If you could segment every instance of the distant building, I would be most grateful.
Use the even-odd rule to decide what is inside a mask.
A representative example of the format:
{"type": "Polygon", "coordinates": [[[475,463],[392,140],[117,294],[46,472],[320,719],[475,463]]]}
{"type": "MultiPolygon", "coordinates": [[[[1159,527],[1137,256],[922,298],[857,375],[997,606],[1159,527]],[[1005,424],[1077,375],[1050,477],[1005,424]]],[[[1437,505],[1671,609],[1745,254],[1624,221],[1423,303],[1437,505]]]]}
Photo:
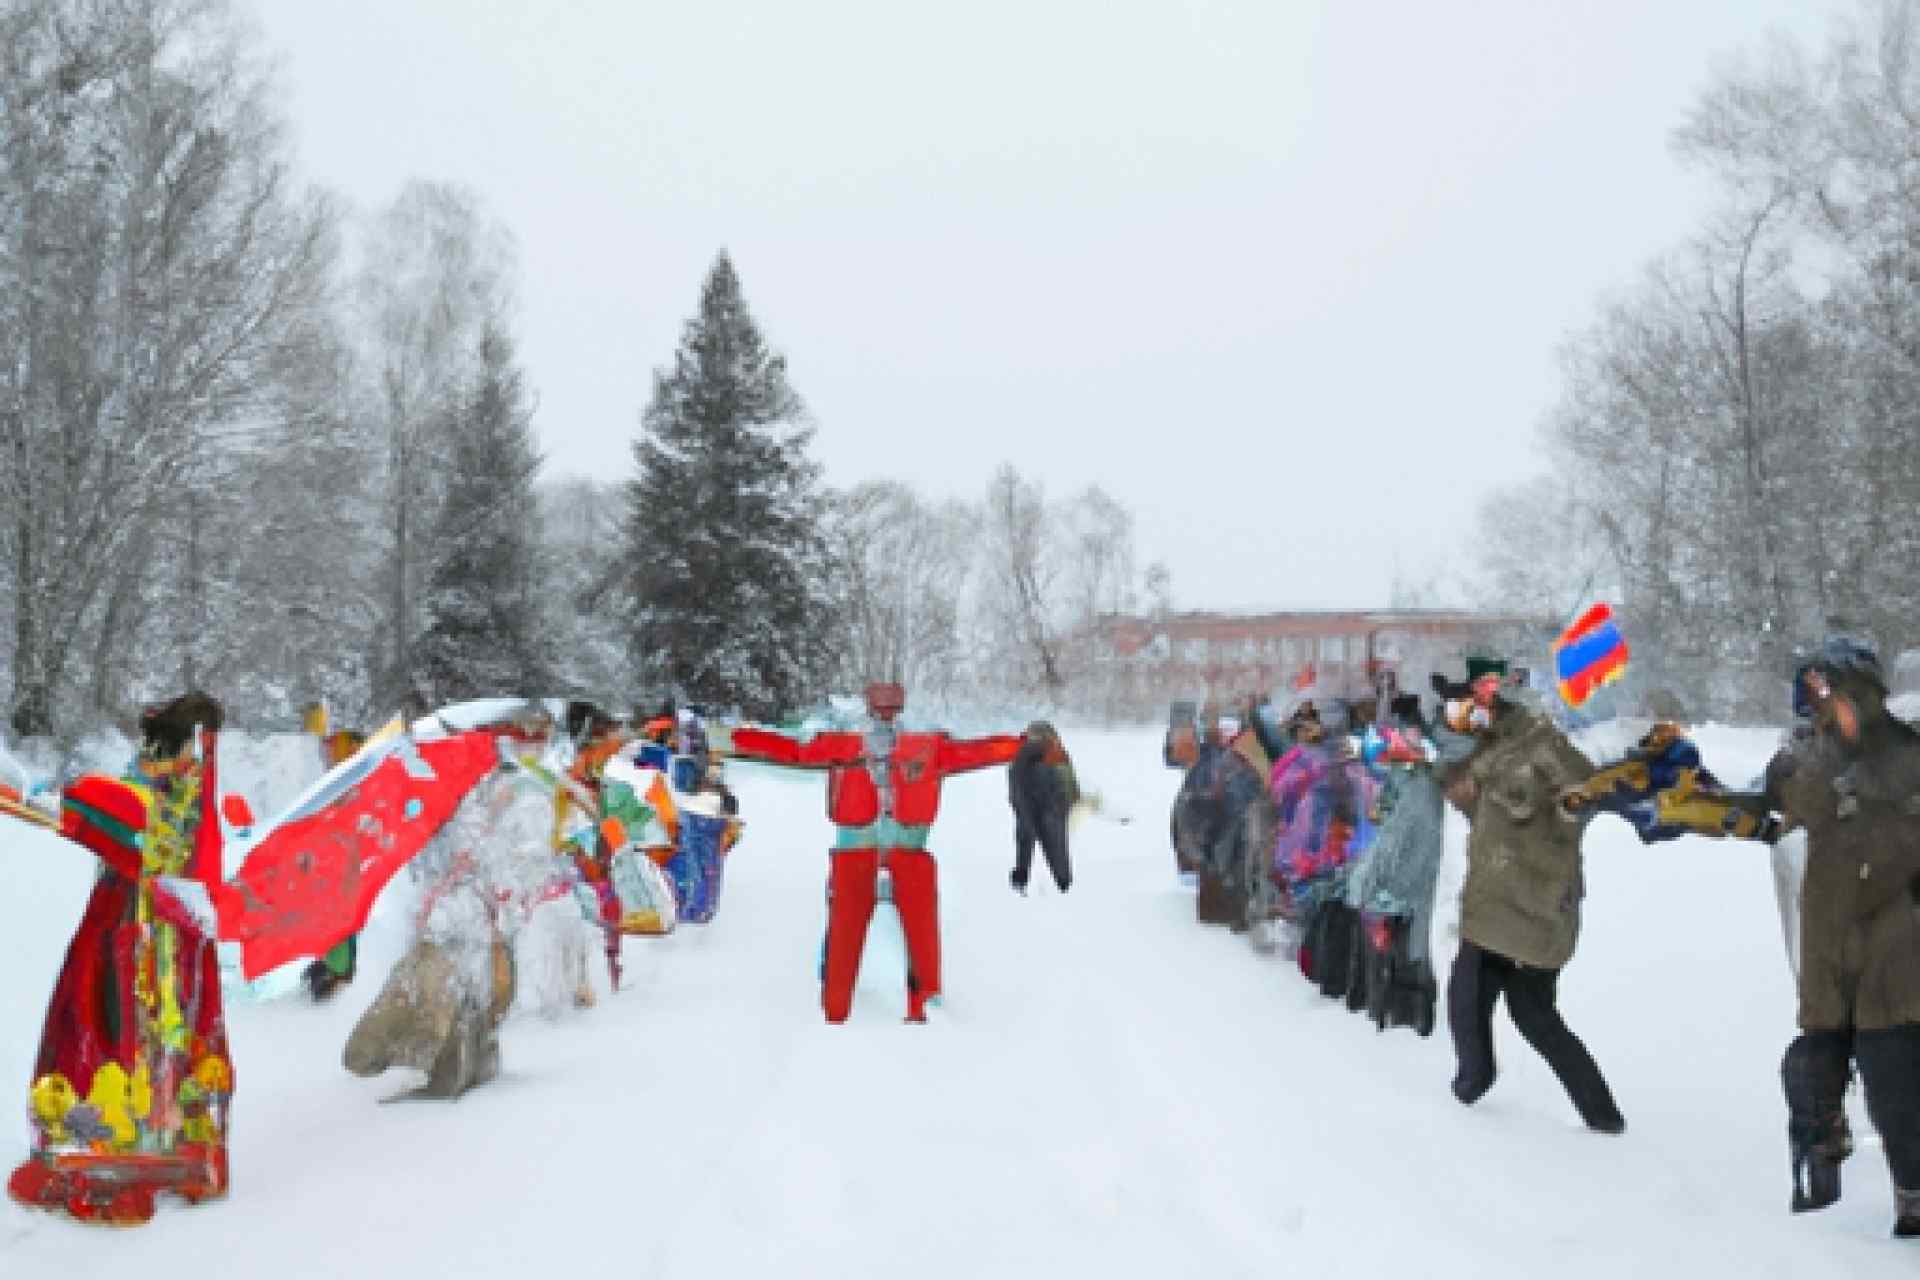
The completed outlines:
{"type": "Polygon", "coordinates": [[[1545,650],[1541,626],[1520,617],[1454,610],[1392,609],[1363,611],[1297,611],[1248,614],[1189,612],[1154,618],[1115,616],[1103,619],[1093,638],[1092,660],[1127,702],[1152,704],[1181,699],[1238,702],[1263,693],[1283,702],[1290,695],[1348,699],[1373,698],[1383,685],[1427,692],[1429,672],[1438,670],[1460,678],[1468,651],[1487,651],[1528,663],[1545,650]]]}

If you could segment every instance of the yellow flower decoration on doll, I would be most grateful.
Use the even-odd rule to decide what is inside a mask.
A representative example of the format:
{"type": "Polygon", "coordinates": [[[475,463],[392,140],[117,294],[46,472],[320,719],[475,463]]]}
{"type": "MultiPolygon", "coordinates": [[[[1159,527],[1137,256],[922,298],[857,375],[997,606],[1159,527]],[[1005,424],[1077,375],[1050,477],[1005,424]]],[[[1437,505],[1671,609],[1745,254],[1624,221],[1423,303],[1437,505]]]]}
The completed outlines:
{"type": "Polygon", "coordinates": [[[118,1148],[131,1147],[136,1140],[138,1131],[130,1109],[131,1099],[131,1083],[125,1070],[110,1059],[96,1070],[87,1101],[97,1111],[100,1121],[111,1131],[112,1145],[118,1148]]]}
{"type": "Polygon", "coordinates": [[[230,1093],[232,1086],[232,1074],[229,1064],[219,1055],[208,1055],[200,1060],[193,1069],[192,1080],[208,1093],[216,1095],[230,1093]]]}
{"type": "Polygon", "coordinates": [[[63,1143],[67,1138],[65,1121],[68,1114],[80,1099],[70,1081],[61,1073],[55,1072],[40,1077],[31,1085],[30,1100],[33,1114],[46,1130],[50,1140],[63,1143]]]}

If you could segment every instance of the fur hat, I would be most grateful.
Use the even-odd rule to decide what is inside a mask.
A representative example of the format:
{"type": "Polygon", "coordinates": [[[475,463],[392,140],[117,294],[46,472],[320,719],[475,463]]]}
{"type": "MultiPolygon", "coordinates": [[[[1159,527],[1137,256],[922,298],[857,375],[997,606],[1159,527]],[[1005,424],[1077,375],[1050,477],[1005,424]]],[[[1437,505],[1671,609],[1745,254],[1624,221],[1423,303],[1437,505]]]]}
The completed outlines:
{"type": "Polygon", "coordinates": [[[177,756],[192,739],[196,728],[201,727],[217,732],[223,724],[224,712],[220,702],[202,692],[194,691],[182,695],[168,702],[146,706],[139,716],[143,755],[165,759],[177,756]]]}

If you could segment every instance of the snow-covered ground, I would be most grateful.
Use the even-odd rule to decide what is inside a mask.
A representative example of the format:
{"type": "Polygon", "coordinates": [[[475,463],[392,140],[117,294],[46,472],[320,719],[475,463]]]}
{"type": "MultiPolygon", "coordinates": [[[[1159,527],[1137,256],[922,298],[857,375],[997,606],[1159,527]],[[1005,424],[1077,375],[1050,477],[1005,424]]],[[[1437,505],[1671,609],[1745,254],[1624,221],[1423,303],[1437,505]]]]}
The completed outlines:
{"type": "MultiPolygon", "coordinates": [[[[714,924],[625,945],[630,985],[592,1010],[503,1027],[504,1076],[456,1103],[382,1103],[412,1081],[355,1079],[340,1068],[340,1047],[398,950],[401,910],[386,910],[368,935],[360,980],[328,1008],[293,999],[228,1006],[237,1072],[231,1198],[192,1209],[169,1201],[146,1229],[94,1230],[0,1203],[0,1277],[232,1277],[751,1276],[1558,1276],[1910,1276],[1920,1247],[1888,1240],[1892,1197],[1880,1149],[1869,1140],[1846,1168],[1846,1199],[1826,1213],[1790,1217],[1778,1058],[1793,1029],[1791,987],[1764,848],[1694,839],[1646,848],[1611,818],[1589,831],[1586,933],[1563,982],[1563,1009],[1603,1066],[1630,1124],[1622,1138],[1587,1133],[1547,1069],[1500,1018],[1501,1081],[1475,1109],[1453,1101],[1448,1037],[1378,1032],[1224,930],[1198,927],[1167,850],[1166,815],[1178,776],[1160,766],[1158,731],[1068,734],[1084,784],[1108,805],[1075,833],[1076,888],[1061,898],[1036,870],[1034,897],[1009,892],[1010,820],[999,771],[952,780],[934,843],[942,862],[948,1001],[929,1027],[903,1026],[898,942],[872,943],[852,1024],[822,1024],[816,982],[827,827],[820,779],[737,764],[731,773],[749,823],[714,924]]],[[[0,1133],[6,1168],[25,1150],[25,1097],[45,999],[93,874],[87,854],[0,818],[0,1103],[20,1119],[0,1133]]],[[[1702,732],[1707,760],[1727,779],[1750,777],[1774,746],[1771,731],[1702,732]]],[[[266,790],[296,785],[270,750],[251,769],[266,790]]]]}

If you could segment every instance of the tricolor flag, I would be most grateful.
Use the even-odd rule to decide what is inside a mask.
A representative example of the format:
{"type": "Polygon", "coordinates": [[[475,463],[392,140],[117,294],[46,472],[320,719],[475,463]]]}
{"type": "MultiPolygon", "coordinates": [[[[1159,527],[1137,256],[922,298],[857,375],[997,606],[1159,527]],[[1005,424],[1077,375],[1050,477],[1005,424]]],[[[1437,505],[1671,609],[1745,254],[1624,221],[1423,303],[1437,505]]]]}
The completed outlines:
{"type": "Polygon", "coordinates": [[[1585,704],[1601,686],[1620,677],[1628,664],[1629,650],[1615,623],[1611,608],[1603,601],[1592,606],[1561,635],[1553,646],[1553,659],[1559,691],[1568,705],[1577,708],[1585,704]]]}

